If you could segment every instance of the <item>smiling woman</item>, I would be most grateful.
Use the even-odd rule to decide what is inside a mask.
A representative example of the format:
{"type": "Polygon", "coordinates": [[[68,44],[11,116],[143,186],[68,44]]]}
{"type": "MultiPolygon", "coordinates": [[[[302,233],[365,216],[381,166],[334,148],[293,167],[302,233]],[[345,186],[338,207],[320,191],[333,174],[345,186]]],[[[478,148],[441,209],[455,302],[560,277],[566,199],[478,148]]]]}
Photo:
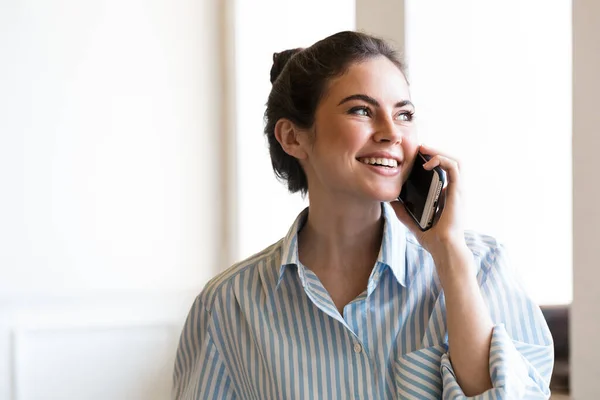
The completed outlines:
{"type": "MultiPolygon", "coordinates": [[[[331,45],[327,42],[302,51],[287,52],[274,58],[292,58],[294,62],[286,63],[281,79],[274,80],[265,115],[267,120],[265,131],[268,138],[273,167],[278,176],[285,179],[291,192],[309,192],[311,201],[325,193],[333,199],[339,195],[362,209],[363,196],[388,201],[395,199],[415,157],[417,146],[412,119],[414,113],[407,82],[402,71],[403,66],[392,49],[384,43],[356,36],[354,44],[336,43],[348,47],[348,52],[339,51],[328,54],[323,47],[331,45]],[[329,68],[318,69],[321,64],[332,64],[329,68]],[[378,159],[385,160],[386,166],[378,165],[378,159]],[[398,164],[390,169],[387,160],[398,164]],[[328,93],[322,94],[326,86],[328,93]],[[332,158],[328,154],[339,155],[332,158]]],[[[349,40],[340,35],[338,41],[349,40]]]]}
{"type": "Polygon", "coordinates": [[[305,49],[290,50],[274,55],[271,73],[272,89],[267,102],[265,130],[274,171],[291,192],[308,193],[309,207],[301,212],[285,237],[263,251],[229,268],[209,282],[193,305],[182,333],[175,366],[174,398],[191,399],[286,399],[409,398],[430,399],[499,398],[522,399],[547,398],[553,358],[552,339],[539,308],[533,303],[508,266],[502,245],[492,238],[463,230],[461,171],[453,158],[418,143],[414,123],[415,111],[401,60],[386,42],[365,34],[347,31],[326,38],[305,49]],[[421,168],[442,168],[449,177],[444,212],[429,231],[421,231],[397,199],[419,151],[430,158],[421,168]]]}

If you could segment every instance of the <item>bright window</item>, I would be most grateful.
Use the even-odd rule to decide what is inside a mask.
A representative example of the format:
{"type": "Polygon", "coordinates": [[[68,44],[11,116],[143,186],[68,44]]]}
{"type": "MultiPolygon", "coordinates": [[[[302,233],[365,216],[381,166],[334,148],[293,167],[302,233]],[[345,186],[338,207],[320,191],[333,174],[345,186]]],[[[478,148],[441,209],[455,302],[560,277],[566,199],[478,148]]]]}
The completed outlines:
{"type": "Polygon", "coordinates": [[[571,73],[571,1],[478,1],[458,0],[447,2],[439,1],[405,0],[406,48],[413,99],[416,105],[421,139],[459,158],[462,162],[467,192],[467,223],[469,228],[496,236],[506,243],[514,263],[535,300],[544,304],[570,303],[572,295],[571,73]]]}

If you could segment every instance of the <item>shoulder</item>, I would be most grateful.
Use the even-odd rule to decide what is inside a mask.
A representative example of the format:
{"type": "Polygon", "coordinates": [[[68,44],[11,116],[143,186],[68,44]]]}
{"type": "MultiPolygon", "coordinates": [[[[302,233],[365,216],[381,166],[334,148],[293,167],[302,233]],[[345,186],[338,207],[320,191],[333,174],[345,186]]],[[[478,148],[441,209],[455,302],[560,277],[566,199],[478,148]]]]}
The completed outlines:
{"type": "Polygon", "coordinates": [[[492,236],[472,231],[465,231],[465,240],[468,247],[473,254],[478,270],[478,274],[485,276],[493,272],[505,274],[514,272],[507,270],[506,256],[506,249],[503,243],[496,238],[492,236]]]}
{"type": "Polygon", "coordinates": [[[226,297],[233,294],[234,288],[241,282],[250,280],[255,281],[260,280],[266,268],[270,268],[277,264],[281,259],[283,239],[261,251],[243,260],[236,263],[209,280],[197,298],[198,301],[203,304],[204,308],[210,313],[214,306],[215,301],[226,297]]]}
{"type": "Polygon", "coordinates": [[[477,257],[488,257],[493,256],[502,251],[503,251],[504,247],[502,243],[496,238],[492,236],[473,231],[465,231],[465,241],[467,245],[473,254],[477,257]]]}

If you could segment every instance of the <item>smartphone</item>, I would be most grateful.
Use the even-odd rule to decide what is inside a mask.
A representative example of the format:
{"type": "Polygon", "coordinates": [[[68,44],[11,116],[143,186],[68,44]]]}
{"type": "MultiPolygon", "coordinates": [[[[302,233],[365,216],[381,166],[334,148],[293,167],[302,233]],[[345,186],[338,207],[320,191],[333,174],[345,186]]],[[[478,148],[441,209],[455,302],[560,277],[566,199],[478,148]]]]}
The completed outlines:
{"type": "Polygon", "coordinates": [[[410,174],[406,181],[403,185],[398,200],[402,202],[405,208],[423,232],[432,227],[434,218],[442,212],[441,207],[438,207],[442,188],[445,186],[446,182],[445,172],[438,166],[431,170],[424,170],[423,165],[431,158],[419,152],[416,158],[410,174]]]}

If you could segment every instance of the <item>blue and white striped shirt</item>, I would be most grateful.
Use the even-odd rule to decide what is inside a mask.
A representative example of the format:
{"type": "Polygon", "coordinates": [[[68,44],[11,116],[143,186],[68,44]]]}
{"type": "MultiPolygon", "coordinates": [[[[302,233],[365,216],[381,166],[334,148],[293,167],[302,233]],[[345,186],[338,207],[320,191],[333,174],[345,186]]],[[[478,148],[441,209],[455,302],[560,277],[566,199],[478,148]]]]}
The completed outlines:
{"type": "MultiPolygon", "coordinates": [[[[297,234],[306,219],[307,209],[299,215],[286,237],[258,254],[232,267],[211,280],[194,302],[182,332],[175,363],[173,397],[179,399],[463,399],[464,395],[456,380],[448,355],[444,295],[431,257],[398,220],[389,204],[382,205],[385,222],[381,249],[365,291],[345,307],[341,316],[316,274],[301,264],[298,257],[297,234]]],[[[475,258],[479,285],[494,323],[489,365],[493,388],[475,399],[544,399],[549,397],[549,383],[553,365],[553,346],[551,336],[540,310],[527,295],[507,264],[504,250],[493,238],[466,232],[466,241],[475,258]]]]}

